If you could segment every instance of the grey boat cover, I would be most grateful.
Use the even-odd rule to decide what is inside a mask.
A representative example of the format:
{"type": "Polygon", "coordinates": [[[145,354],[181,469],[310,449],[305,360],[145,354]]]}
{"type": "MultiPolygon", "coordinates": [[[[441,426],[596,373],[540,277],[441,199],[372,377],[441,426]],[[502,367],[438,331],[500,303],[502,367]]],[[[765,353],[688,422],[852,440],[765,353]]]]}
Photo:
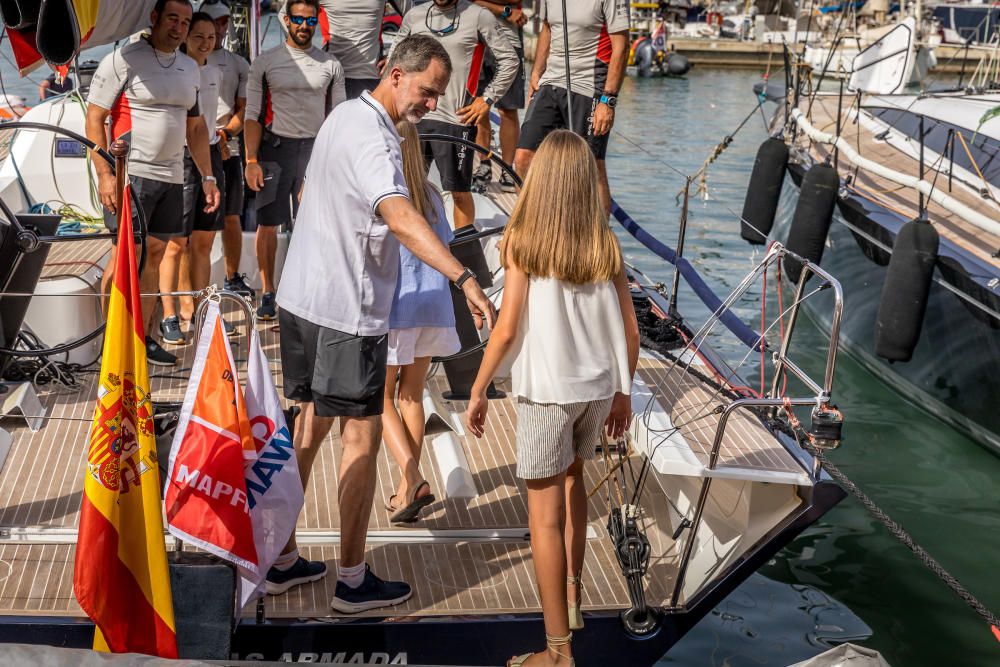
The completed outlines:
{"type": "Polygon", "coordinates": [[[878,651],[849,643],[845,643],[827,651],[808,660],[789,665],[789,667],[890,667],[889,663],[884,659],[878,651]]]}
{"type": "Polygon", "coordinates": [[[193,660],[171,660],[136,654],[108,654],[88,650],[60,648],[36,645],[3,644],[3,664],[12,667],[62,667],[71,665],[81,667],[208,667],[210,663],[193,660]]]}

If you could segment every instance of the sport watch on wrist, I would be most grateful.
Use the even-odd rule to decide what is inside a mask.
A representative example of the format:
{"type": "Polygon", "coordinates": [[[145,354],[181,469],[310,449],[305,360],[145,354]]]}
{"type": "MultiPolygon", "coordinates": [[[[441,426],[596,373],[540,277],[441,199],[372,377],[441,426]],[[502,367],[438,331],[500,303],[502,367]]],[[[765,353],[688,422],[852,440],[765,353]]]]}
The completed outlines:
{"type": "Polygon", "coordinates": [[[217,178],[213,175],[207,175],[202,177],[202,181],[203,183],[207,182],[211,182],[215,183],[217,182],[217,178]]]}
{"type": "Polygon", "coordinates": [[[477,279],[476,275],[470,268],[466,267],[463,272],[454,282],[455,287],[461,290],[465,282],[471,278],[473,279],[477,279]]]}
{"type": "Polygon", "coordinates": [[[513,9],[512,5],[504,5],[501,15],[502,18],[506,19],[510,17],[512,13],[513,9]]]}
{"type": "Polygon", "coordinates": [[[494,105],[495,101],[492,97],[484,95],[482,99],[483,99],[486,104],[491,107],[494,105]]]}
{"type": "Polygon", "coordinates": [[[600,98],[599,102],[606,105],[613,110],[616,107],[618,99],[618,95],[614,93],[603,92],[600,98]]]}

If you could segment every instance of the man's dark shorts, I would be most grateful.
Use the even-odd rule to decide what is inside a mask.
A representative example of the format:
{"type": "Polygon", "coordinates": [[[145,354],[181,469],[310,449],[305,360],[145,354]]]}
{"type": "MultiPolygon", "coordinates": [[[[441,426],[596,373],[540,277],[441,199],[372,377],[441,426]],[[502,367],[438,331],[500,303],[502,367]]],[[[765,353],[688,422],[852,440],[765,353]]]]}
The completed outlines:
{"type": "MultiPolygon", "coordinates": [[[[424,141],[421,146],[428,169],[432,161],[436,165],[440,175],[442,190],[450,192],[467,192],[471,191],[474,149],[456,143],[440,141],[424,141]]],[[[442,134],[471,141],[475,140],[477,128],[475,125],[465,126],[429,119],[420,120],[418,127],[419,134],[442,134]]]]}
{"type": "Polygon", "coordinates": [[[225,179],[225,188],[222,206],[224,216],[242,216],[244,205],[244,169],[241,157],[237,154],[230,157],[223,162],[223,171],[225,179]]]}
{"type": "MultiPolygon", "coordinates": [[[[189,236],[193,231],[216,232],[223,229],[224,223],[221,207],[210,213],[205,212],[206,201],[202,184],[202,177],[188,151],[185,148],[184,167],[185,176],[184,191],[184,218],[185,236],[189,236]]],[[[212,145],[210,150],[212,169],[220,195],[224,199],[227,185],[225,177],[221,152],[217,145],[212,145]]]]}
{"type": "Polygon", "coordinates": [[[266,227],[276,227],[282,225],[289,225],[298,209],[298,195],[304,181],[306,168],[311,154],[314,138],[294,139],[282,137],[268,132],[262,140],[259,157],[260,165],[264,171],[265,187],[257,195],[257,224],[266,227]],[[275,177],[272,168],[277,165],[277,183],[275,189],[269,190],[267,179],[275,177]],[[273,193],[273,199],[266,203],[262,198],[265,192],[273,193]]]}
{"type": "MultiPolygon", "coordinates": [[[[518,148],[535,151],[549,133],[557,129],[565,129],[569,128],[568,119],[566,89],[544,84],[533,96],[523,119],[518,148]]],[[[593,136],[593,114],[599,102],[599,97],[590,97],[572,92],[573,127],[575,132],[585,139],[598,160],[605,160],[610,132],[601,136],[593,136]]]]}
{"type": "Polygon", "coordinates": [[[388,336],[356,336],[318,325],[281,309],[278,316],[280,328],[280,352],[284,382],[284,396],[290,400],[314,403],[316,414],[322,417],[335,417],[339,416],[364,417],[381,415],[383,411],[388,336]]]}
{"type": "MultiPolygon", "coordinates": [[[[139,232],[138,213],[135,209],[135,201],[141,208],[145,218],[149,235],[164,242],[171,238],[184,235],[183,183],[172,183],[135,176],[130,176],[131,189],[134,194],[133,203],[133,230],[139,232]]],[[[117,233],[117,217],[104,209],[104,222],[109,231],[117,233]]]]}
{"type": "MultiPolygon", "coordinates": [[[[524,56],[523,48],[516,45],[515,49],[518,55],[519,65],[515,79],[506,92],[496,103],[497,109],[512,110],[519,110],[525,107],[526,96],[524,56]]],[[[483,61],[477,93],[480,97],[484,93],[486,88],[495,76],[497,70],[495,57],[491,51],[487,49],[483,61]]]]}
{"type": "Polygon", "coordinates": [[[361,96],[362,92],[366,91],[371,92],[379,85],[380,79],[376,78],[372,79],[362,78],[345,78],[345,86],[347,99],[355,99],[361,96]]]}

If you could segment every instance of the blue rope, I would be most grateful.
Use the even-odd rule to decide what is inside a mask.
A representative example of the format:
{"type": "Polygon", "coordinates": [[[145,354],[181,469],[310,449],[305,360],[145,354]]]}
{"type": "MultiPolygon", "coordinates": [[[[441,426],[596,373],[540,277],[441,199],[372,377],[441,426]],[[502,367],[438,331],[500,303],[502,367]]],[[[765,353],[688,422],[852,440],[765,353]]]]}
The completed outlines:
{"type": "MultiPolygon", "coordinates": [[[[682,276],[702,302],[714,313],[718,312],[722,305],[722,300],[715,294],[688,260],[682,257],[678,258],[675,251],[648,233],[616,203],[612,200],[612,213],[618,222],[638,241],[649,250],[669,263],[677,266],[682,276]]],[[[749,348],[759,350],[760,335],[736,316],[731,310],[725,310],[719,317],[720,321],[742,342],[749,348]]]]}

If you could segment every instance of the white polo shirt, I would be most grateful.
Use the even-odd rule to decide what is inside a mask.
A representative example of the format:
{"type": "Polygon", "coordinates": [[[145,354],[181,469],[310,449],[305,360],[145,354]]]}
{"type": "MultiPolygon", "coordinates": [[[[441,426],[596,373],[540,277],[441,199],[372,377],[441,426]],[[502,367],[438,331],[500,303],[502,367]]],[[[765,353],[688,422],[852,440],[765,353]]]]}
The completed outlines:
{"type": "Polygon", "coordinates": [[[401,140],[387,111],[366,91],[360,98],[339,104],[324,122],[317,134],[306,173],[306,181],[277,294],[278,306],[310,322],[353,335],[374,336],[388,333],[388,320],[396,284],[399,260],[399,243],[377,211],[378,204],[392,196],[410,197],[402,170],[401,140]]]}

